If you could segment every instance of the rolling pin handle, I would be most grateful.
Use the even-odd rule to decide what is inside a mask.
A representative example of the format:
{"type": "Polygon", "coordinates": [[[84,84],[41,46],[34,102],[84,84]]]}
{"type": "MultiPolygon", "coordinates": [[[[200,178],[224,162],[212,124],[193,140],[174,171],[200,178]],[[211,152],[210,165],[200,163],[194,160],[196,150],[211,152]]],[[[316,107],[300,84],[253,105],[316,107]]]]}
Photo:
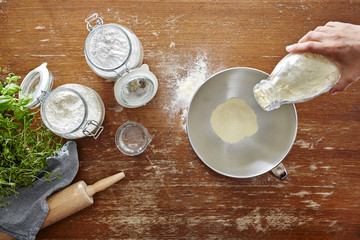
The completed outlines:
{"type": "Polygon", "coordinates": [[[125,177],[125,176],[124,172],[119,172],[121,173],[118,173],[109,177],[103,179],[91,185],[86,186],[86,190],[89,196],[93,196],[96,193],[102,191],[112,185],[125,177]]]}

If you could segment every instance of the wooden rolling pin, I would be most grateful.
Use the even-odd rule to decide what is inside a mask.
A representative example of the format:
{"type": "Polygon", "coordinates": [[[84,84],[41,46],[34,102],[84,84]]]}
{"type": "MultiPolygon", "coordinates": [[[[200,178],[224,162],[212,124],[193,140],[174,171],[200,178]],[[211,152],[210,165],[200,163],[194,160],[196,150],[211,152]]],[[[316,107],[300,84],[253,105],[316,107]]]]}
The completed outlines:
{"type": "MultiPolygon", "coordinates": [[[[75,183],[60,191],[50,196],[47,200],[49,208],[48,214],[43,224],[40,229],[42,229],[71,215],[93,204],[93,195],[98,192],[102,191],[125,177],[125,173],[121,172],[101,180],[92,185],[87,185],[84,181],[80,181],[75,183]]],[[[10,240],[15,238],[2,232],[0,232],[0,240],[10,240]]]]}

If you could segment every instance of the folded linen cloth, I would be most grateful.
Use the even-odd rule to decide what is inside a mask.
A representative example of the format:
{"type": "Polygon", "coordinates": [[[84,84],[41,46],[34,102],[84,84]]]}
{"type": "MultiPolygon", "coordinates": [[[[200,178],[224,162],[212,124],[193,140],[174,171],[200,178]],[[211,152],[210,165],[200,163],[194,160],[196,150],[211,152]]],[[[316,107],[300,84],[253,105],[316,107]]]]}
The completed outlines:
{"type": "Polygon", "coordinates": [[[10,201],[11,203],[8,207],[0,208],[0,230],[20,240],[34,240],[48,213],[49,209],[46,199],[53,193],[65,187],[70,184],[76,175],[79,168],[78,155],[75,141],[68,141],[62,148],[58,155],[55,156],[48,159],[47,171],[53,171],[54,178],[51,182],[38,180],[33,183],[33,188],[27,188],[19,190],[20,194],[16,196],[9,196],[5,198],[6,201],[10,201]],[[59,179],[56,176],[59,172],[61,179],[59,179]]]}

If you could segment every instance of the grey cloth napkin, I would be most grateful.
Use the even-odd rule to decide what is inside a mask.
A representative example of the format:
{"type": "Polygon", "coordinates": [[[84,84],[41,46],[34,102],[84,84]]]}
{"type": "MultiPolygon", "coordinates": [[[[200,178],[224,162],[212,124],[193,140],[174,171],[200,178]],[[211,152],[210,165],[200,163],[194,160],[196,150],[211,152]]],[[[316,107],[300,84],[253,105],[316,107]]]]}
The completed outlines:
{"type": "Polygon", "coordinates": [[[55,178],[52,183],[45,181],[41,181],[37,180],[32,188],[21,189],[17,199],[13,195],[5,198],[13,203],[5,208],[0,208],[0,230],[18,239],[31,240],[35,238],[48,213],[49,209],[46,199],[53,193],[65,187],[70,184],[76,175],[79,166],[77,149],[75,141],[70,141],[63,146],[59,154],[48,159],[48,170],[52,170],[55,178]],[[56,178],[57,173],[60,173],[61,179],[56,178]]]}

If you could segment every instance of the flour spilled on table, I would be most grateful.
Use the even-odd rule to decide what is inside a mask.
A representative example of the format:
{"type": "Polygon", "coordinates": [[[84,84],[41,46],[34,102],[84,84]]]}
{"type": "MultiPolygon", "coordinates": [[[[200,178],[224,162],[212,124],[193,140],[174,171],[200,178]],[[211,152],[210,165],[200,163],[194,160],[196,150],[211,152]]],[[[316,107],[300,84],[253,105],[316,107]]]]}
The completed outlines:
{"type": "Polygon", "coordinates": [[[186,132],[186,119],[189,106],[193,96],[196,92],[199,87],[205,82],[208,76],[208,67],[206,61],[207,59],[206,54],[198,54],[195,60],[191,62],[190,66],[187,70],[187,74],[183,77],[176,80],[175,87],[176,92],[173,97],[171,104],[171,108],[174,113],[181,112],[181,123],[182,127],[186,132]]]}
{"type": "Polygon", "coordinates": [[[264,214],[265,210],[257,207],[247,215],[241,217],[236,219],[237,230],[241,232],[249,229],[253,229],[257,232],[265,232],[270,231],[275,229],[278,230],[284,230],[289,229],[293,227],[299,227],[306,224],[307,225],[312,223],[314,219],[312,218],[307,218],[293,214],[285,212],[279,209],[274,209],[266,210],[266,214],[264,214]]]}

